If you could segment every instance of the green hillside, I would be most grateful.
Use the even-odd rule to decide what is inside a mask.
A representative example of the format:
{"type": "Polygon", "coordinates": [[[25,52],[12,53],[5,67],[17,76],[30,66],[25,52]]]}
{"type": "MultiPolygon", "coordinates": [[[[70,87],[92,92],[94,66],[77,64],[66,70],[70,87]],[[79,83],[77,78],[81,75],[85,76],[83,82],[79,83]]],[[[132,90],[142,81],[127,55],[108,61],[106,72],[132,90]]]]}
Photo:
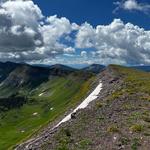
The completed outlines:
{"type": "MultiPolygon", "coordinates": [[[[80,101],[86,94],[89,90],[94,77],[92,73],[87,73],[86,75],[82,72],[77,72],[70,73],[65,76],[51,76],[48,81],[44,81],[43,83],[38,86],[34,88],[30,88],[26,85],[20,86],[17,85],[17,87],[13,86],[2,85],[0,95],[1,95],[0,100],[0,150],[5,150],[11,147],[11,148],[22,141],[29,138],[31,135],[36,133],[41,128],[61,115],[67,110],[72,107],[80,101]]],[[[13,81],[8,76],[9,82],[13,81]]]]}

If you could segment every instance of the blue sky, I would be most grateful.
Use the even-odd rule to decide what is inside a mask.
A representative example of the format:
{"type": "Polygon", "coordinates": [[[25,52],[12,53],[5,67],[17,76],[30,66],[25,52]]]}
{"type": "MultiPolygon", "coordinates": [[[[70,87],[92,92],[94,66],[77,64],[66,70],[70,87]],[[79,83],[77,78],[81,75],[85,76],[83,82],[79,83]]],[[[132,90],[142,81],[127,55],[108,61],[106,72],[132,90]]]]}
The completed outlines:
{"type": "Polygon", "coordinates": [[[0,61],[6,61],[49,64],[54,64],[58,63],[72,65],[79,65],[97,63],[106,65],[110,64],[131,65],[150,65],[150,0],[0,0],[0,61]]]}
{"type": "MultiPolygon", "coordinates": [[[[114,14],[113,11],[116,7],[113,3],[117,1],[118,0],[34,0],[35,3],[39,5],[39,6],[42,10],[45,16],[55,15],[56,14],[60,17],[64,17],[68,18],[71,22],[75,22],[79,24],[83,23],[87,21],[88,22],[94,26],[101,24],[107,24],[112,22],[114,18],[120,18],[125,22],[130,22],[143,28],[148,29],[150,28],[150,23],[149,25],[150,20],[150,16],[144,14],[144,13],[133,11],[135,12],[132,12],[121,10],[114,14]]],[[[137,0],[141,3],[149,3],[150,1],[148,0],[137,0]]]]}

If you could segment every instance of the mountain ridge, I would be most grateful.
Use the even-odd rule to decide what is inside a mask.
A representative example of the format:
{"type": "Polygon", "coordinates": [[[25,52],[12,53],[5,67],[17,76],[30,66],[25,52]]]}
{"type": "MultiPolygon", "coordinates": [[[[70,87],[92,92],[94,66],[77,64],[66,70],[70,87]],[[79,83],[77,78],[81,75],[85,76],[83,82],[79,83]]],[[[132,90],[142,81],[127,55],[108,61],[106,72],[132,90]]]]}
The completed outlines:
{"type": "MultiPolygon", "coordinates": [[[[95,81],[101,80],[103,84],[103,89],[96,101],[92,102],[87,108],[83,110],[79,110],[74,116],[71,121],[63,124],[56,130],[47,134],[42,133],[42,136],[38,135],[39,139],[36,139],[36,135],[31,144],[29,140],[28,149],[43,149],[47,150],[51,149],[53,150],[57,149],[74,150],[74,149],[81,150],[79,149],[86,150],[88,149],[93,150],[99,150],[103,149],[110,150],[110,146],[113,149],[140,149],[149,150],[149,129],[148,125],[150,112],[149,113],[148,109],[150,105],[148,98],[149,99],[150,94],[148,89],[150,89],[149,79],[150,77],[149,73],[144,72],[137,70],[131,68],[113,65],[110,65],[104,70],[99,74],[95,81]]],[[[26,144],[21,147],[17,147],[18,150],[25,149],[26,144]]],[[[49,133],[49,130],[45,129],[45,133],[49,133]]]]}
{"type": "Polygon", "coordinates": [[[90,65],[87,67],[81,69],[81,70],[88,71],[98,74],[99,73],[102,71],[104,71],[102,70],[106,68],[106,66],[98,64],[93,64],[91,65],[90,65]]]}

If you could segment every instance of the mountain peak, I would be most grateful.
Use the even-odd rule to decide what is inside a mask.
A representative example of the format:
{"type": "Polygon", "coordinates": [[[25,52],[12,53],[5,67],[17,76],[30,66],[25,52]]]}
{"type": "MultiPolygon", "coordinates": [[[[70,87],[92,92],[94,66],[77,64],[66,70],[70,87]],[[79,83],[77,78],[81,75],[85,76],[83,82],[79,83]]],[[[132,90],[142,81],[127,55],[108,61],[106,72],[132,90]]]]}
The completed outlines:
{"type": "Polygon", "coordinates": [[[97,74],[101,72],[105,67],[104,65],[97,64],[93,64],[89,66],[82,69],[82,70],[87,71],[89,71],[97,74]]]}

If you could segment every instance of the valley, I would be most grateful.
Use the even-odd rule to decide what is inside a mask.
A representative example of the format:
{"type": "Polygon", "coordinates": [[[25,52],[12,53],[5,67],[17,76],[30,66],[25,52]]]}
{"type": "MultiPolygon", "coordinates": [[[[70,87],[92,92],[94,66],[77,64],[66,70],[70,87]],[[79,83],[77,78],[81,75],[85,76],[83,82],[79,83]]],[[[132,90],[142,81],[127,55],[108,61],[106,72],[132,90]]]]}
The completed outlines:
{"type": "Polygon", "coordinates": [[[78,103],[86,94],[89,90],[92,82],[94,78],[94,74],[90,73],[86,73],[86,76],[82,71],[78,72],[74,71],[66,70],[62,67],[58,68],[53,66],[53,69],[44,69],[43,74],[42,73],[42,68],[38,68],[24,65],[20,67],[20,64],[18,69],[18,67],[14,70],[8,76],[1,84],[0,89],[1,89],[0,96],[0,141],[0,149],[3,150],[7,149],[36,133],[41,128],[61,115],[78,103]],[[39,82],[38,85],[34,85],[34,81],[39,82]]]}

